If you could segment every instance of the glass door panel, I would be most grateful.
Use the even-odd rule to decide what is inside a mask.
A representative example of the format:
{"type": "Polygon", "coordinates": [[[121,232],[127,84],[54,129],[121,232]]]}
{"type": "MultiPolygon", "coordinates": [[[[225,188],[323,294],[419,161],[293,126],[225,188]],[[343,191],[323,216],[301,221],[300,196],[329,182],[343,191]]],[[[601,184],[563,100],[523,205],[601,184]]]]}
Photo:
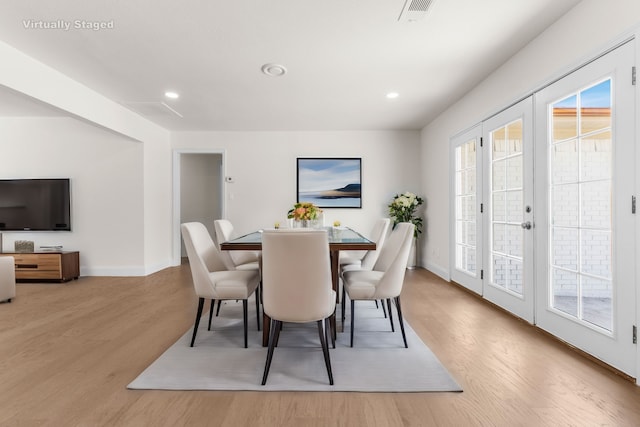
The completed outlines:
{"type": "Polygon", "coordinates": [[[456,137],[452,141],[452,169],[454,173],[453,181],[454,197],[452,206],[455,218],[453,229],[454,242],[452,252],[454,267],[451,272],[451,279],[480,294],[482,287],[480,274],[482,255],[482,251],[478,246],[481,236],[481,228],[478,224],[480,216],[478,198],[478,190],[481,186],[481,179],[478,173],[481,156],[480,151],[480,134],[478,127],[456,137]]]}
{"type": "Polygon", "coordinates": [[[487,205],[485,220],[488,240],[484,296],[491,301],[528,321],[533,323],[532,260],[533,249],[532,240],[533,209],[531,196],[533,167],[532,156],[532,99],[528,98],[483,123],[483,138],[487,146],[488,157],[485,161],[487,205]]]}

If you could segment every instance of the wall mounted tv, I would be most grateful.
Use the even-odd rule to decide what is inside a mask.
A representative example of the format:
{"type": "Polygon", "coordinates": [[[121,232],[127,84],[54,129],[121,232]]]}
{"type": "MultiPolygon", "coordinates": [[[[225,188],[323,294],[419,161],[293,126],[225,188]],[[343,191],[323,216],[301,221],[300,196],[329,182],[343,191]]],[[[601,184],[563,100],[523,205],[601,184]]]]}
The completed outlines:
{"type": "Polygon", "coordinates": [[[45,231],[58,230],[71,231],[70,214],[70,179],[0,179],[0,231],[45,231]]]}

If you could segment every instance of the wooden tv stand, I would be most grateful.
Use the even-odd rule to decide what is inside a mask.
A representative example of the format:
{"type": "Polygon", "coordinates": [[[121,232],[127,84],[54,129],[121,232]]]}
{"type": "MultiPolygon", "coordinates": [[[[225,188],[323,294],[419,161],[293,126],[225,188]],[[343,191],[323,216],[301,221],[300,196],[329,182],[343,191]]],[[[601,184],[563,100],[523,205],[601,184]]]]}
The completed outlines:
{"type": "Polygon", "coordinates": [[[0,256],[13,256],[14,258],[16,280],[35,281],[54,280],[64,282],[79,278],[79,251],[46,252],[20,253],[0,253],[0,256]]]}

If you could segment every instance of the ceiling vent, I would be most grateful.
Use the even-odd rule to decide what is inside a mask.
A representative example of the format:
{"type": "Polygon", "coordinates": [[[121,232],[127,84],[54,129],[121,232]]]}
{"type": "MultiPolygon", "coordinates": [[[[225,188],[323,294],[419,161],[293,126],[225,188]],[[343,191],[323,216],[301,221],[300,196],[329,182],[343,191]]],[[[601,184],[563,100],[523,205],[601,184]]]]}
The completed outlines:
{"type": "Polygon", "coordinates": [[[147,102],[129,102],[122,104],[125,106],[143,116],[151,118],[168,117],[183,117],[181,114],[163,102],[151,101],[147,102]]]}
{"type": "Polygon", "coordinates": [[[404,6],[398,18],[398,21],[411,22],[421,20],[426,14],[429,8],[432,4],[434,0],[405,0],[404,6]]]}

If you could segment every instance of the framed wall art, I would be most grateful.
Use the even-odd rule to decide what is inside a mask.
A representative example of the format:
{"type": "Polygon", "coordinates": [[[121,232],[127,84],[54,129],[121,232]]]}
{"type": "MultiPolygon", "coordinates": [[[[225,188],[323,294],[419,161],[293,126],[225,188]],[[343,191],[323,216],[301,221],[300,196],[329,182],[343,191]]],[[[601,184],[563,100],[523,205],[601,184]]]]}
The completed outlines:
{"type": "Polygon", "coordinates": [[[297,158],[297,202],[310,202],[321,208],[362,208],[361,182],[362,178],[361,158],[297,158]]]}

